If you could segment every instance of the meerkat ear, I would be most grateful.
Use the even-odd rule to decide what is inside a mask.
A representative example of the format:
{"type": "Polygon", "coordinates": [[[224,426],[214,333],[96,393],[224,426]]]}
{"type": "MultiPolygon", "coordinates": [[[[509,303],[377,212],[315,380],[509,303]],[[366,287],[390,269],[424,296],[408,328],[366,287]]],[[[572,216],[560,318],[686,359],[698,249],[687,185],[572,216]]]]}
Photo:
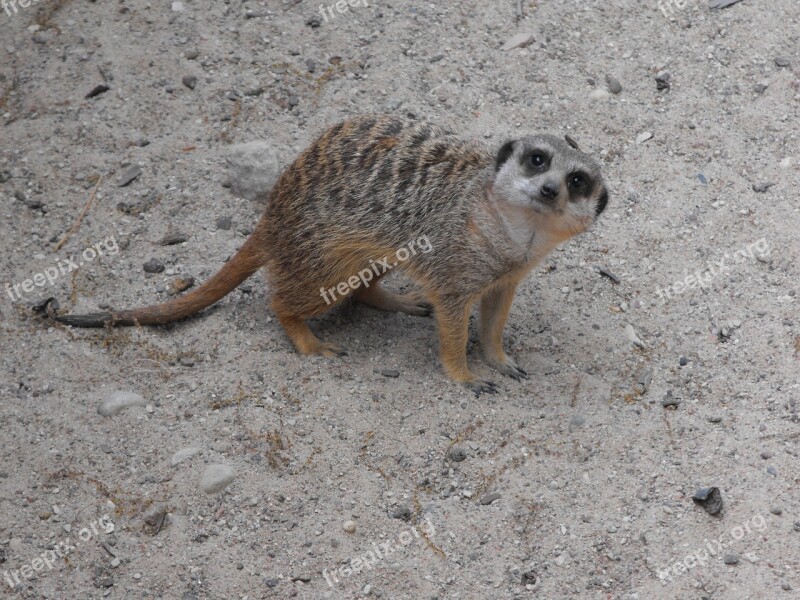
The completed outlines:
{"type": "Polygon", "coordinates": [[[608,203],[609,198],[607,189],[604,186],[602,192],[597,202],[596,209],[596,217],[598,217],[605,209],[608,203]]]}
{"type": "Polygon", "coordinates": [[[498,152],[496,157],[495,170],[498,171],[502,166],[509,158],[513,153],[515,141],[513,140],[507,140],[501,147],[498,152]]]}
{"type": "Polygon", "coordinates": [[[564,136],[566,142],[573,148],[577,150],[582,151],[578,144],[577,143],[571,136],[567,135],[564,136]]]}

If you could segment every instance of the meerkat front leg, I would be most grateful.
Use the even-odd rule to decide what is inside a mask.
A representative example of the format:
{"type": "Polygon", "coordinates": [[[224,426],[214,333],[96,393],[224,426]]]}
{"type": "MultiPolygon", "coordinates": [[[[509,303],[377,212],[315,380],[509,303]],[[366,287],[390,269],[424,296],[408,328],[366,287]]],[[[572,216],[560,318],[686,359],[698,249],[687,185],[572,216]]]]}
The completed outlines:
{"type": "Polygon", "coordinates": [[[515,294],[517,285],[517,280],[503,282],[494,286],[485,292],[481,299],[480,308],[480,340],[483,356],[488,364],[498,371],[517,380],[530,378],[524,370],[517,366],[514,360],[507,356],[503,348],[503,333],[515,294]]]}
{"type": "Polygon", "coordinates": [[[494,382],[482,379],[473,374],[468,368],[466,356],[466,348],[468,336],[468,327],[471,302],[464,302],[463,299],[450,302],[434,299],[433,304],[438,326],[440,339],[440,355],[445,370],[449,377],[455,381],[463,384],[474,392],[478,396],[482,393],[495,393],[499,390],[494,382]]]}

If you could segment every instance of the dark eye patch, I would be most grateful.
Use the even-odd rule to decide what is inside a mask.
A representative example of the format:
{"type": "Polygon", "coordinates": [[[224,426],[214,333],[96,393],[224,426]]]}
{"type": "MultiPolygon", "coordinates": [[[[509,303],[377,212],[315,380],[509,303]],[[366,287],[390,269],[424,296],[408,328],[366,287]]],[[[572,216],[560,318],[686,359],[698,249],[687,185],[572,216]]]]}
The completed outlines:
{"type": "Polygon", "coordinates": [[[539,149],[533,149],[523,154],[522,159],[522,164],[530,170],[534,172],[540,172],[547,171],[550,166],[551,157],[546,151],[539,149]]]}
{"type": "Polygon", "coordinates": [[[590,190],[592,186],[592,181],[589,175],[581,171],[569,173],[566,179],[567,185],[572,196],[585,196],[590,190]]]}

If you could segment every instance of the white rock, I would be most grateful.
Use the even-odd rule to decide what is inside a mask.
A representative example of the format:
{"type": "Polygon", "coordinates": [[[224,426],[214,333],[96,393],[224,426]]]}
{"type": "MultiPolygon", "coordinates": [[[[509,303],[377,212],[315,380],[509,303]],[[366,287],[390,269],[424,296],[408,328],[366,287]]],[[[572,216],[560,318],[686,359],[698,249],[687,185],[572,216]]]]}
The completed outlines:
{"type": "Polygon", "coordinates": [[[204,473],[200,483],[201,489],[207,494],[214,494],[223,491],[226,487],[232,483],[235,477],[235,473],[233,468],[227,465],[219,464],[215,464],[209,466],[204,473]]]}
{"type": "Polygon", "coordinates": [[[170,460],[170,465],[174,467],[186,460],[202,452],[202,448],[198,447],[189,447],[181,449],[173,454],[170,460]]]}
{"type": "Polygon", "coordinates": [[[277,155],[272,145],[263,141],[254,141],[243,144],[239,144],[232,146],[226,159],[228,168],[228,179],[231,188],[231,192],[237,196],[250,200],[260,199],[265,200],[279,174],[279,165],[277,155]]]}
{"type": "Polygon", "coordinates": [[[510,38],[503,46],[501,50],[508,51],[515,48],[524,48],[531,44],[534,40],[534,35],[531,33],[518,33],[510,38]]]}
{"type": "Polygon", "coordinates": [[[636,141],[637,144],[641,144],[653,138],[653,134],[650,131],[646,131],[641,133],[637,136],[636,141]]]}
{"type": "Polygon", "coordinates": [[[638,336],[632,325],[628,324],[625,327],[625,334],[628,339],[637,346],[643,349],[645,346],[641,339],[638,336]]]}
{"type": "Polygon", "coordinates": [[[611,94],[606,89],[600,88],[596,88],[590,92],[589,97],[592,100],[596,101],[605,100],[609,98],[611,94]]]}
{"type": "Polygon", "coordinates": [[[113,416],[126,409],[133,406],[145,406],[146,403],[143,397],[133,392],[119,391],[114,391],[107,395],[100,404],[98,408],[98,413],[103,416],[108,417],[113,416]]]}
{"type": "Polygon", "coordinates": [[[343,530],[348,533],[354,533],[356,530],[356,525],[354,521],[350,520],[344,522],[343,526],[343,530]]]}
{"type": "Polygon", "coordinates": [[[173,12],[181,12],[184,10],[184,6],[183,2],[177,1],[171,3],[171,8],[173,12]]]}

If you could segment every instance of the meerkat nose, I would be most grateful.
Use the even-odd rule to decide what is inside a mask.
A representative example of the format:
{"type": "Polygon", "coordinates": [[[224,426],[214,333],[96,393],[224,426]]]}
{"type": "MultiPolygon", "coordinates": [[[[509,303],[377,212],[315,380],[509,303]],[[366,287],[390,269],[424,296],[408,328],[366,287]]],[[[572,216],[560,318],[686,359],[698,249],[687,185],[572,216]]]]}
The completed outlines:
{"type": "Polygon", "coordinates": [[[540,192],[543,198],[550,200],[554,199],[559,195],[560,191],[560,186],[556,183],[552,182],[548,182],[542,185],[540,192]]]}

